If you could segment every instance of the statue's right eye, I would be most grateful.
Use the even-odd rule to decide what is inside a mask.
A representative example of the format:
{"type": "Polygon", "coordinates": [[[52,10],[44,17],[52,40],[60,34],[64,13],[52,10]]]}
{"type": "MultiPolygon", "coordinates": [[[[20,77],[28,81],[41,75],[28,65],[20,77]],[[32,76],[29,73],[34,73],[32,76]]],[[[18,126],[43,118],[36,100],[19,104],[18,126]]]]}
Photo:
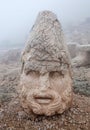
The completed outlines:
{"type": "Polygon", "coordinates": [[[31,70],[24,73],[29,76],[36,77],[40,76],[40,75],[39,71],[35,71],[31,70]]]}

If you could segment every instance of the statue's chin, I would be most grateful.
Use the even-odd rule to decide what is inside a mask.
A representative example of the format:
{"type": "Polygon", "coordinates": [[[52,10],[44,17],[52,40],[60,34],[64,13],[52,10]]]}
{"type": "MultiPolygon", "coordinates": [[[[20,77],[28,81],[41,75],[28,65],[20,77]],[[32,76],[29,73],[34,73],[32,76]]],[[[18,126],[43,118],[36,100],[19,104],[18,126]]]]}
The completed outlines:
{"type": "Polygon", "coordinates": [[[49,109],[46,110],[46,106],[45,108],[43,107],[41,107],[40,111],[39,109],[35,109],[31,110],[34,111],[32,112],[39,115],[43,115],[50,116],[55,114],[55,113],[54,109],[53,111],[49,109]]]}

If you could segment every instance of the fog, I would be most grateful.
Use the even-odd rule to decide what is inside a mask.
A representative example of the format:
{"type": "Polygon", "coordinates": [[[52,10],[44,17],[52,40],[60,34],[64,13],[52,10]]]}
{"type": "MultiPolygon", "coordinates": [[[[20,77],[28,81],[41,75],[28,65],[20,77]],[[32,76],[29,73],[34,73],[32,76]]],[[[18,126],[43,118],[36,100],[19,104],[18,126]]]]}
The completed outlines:
{"type": "Polygon", "coordinates": [[[57,14],[58,17],[63,27],[67,27],[66,26],[71,24],[72,25],[79,23],[85,19],[85,18],[90,17],[90,0],[0,0],[0,47],[5,45],[6,46],[16,44],[21,44],[25,42],[28,36],[30,30],[32,26],[33,25],[37,15],[39,11],[46,10],[50,10],[57,14]]]}

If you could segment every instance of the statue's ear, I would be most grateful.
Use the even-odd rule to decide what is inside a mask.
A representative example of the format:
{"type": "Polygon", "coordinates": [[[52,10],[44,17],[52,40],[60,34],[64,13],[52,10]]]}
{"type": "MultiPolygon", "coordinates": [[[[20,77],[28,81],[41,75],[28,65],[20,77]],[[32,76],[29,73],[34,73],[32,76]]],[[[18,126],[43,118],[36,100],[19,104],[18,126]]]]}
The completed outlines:
{"type": "Polygon", "coordinates": [[[21,56],[21,74],[23,72],[25,60],[24,57],[25,53],[26,52],[22,51],[21,56]]]}
{"type": "Polygon", "coordinates": [[[23,72],[24,66],[24,62],[22,62],[21,69],[21,74],[23,72]]]}

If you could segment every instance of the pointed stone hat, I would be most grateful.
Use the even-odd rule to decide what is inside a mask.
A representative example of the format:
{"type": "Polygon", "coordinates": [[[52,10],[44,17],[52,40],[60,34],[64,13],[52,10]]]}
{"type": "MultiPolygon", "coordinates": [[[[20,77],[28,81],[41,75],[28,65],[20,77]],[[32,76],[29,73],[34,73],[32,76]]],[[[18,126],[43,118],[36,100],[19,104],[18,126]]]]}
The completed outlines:
{"type": "Polygon", "coordinates": [[[70,65],[70,60],[66,44],[64,42],[63,34],[60,22],[58,21],[57,16],[53,13],[49,11],[42,11],[44,12],[40,12],[37,18],[35,23],[30,32],[29,38],[28,39],[26,43],[26,46],[22,54],[22,61],[23,65],[22,66],[22,70],[24,69],[27,74],[30,70],[34,70],[42,72],[59,71],[65,72],[63,71],[68,70],[70,70],[71,66],[70,65]]]}

